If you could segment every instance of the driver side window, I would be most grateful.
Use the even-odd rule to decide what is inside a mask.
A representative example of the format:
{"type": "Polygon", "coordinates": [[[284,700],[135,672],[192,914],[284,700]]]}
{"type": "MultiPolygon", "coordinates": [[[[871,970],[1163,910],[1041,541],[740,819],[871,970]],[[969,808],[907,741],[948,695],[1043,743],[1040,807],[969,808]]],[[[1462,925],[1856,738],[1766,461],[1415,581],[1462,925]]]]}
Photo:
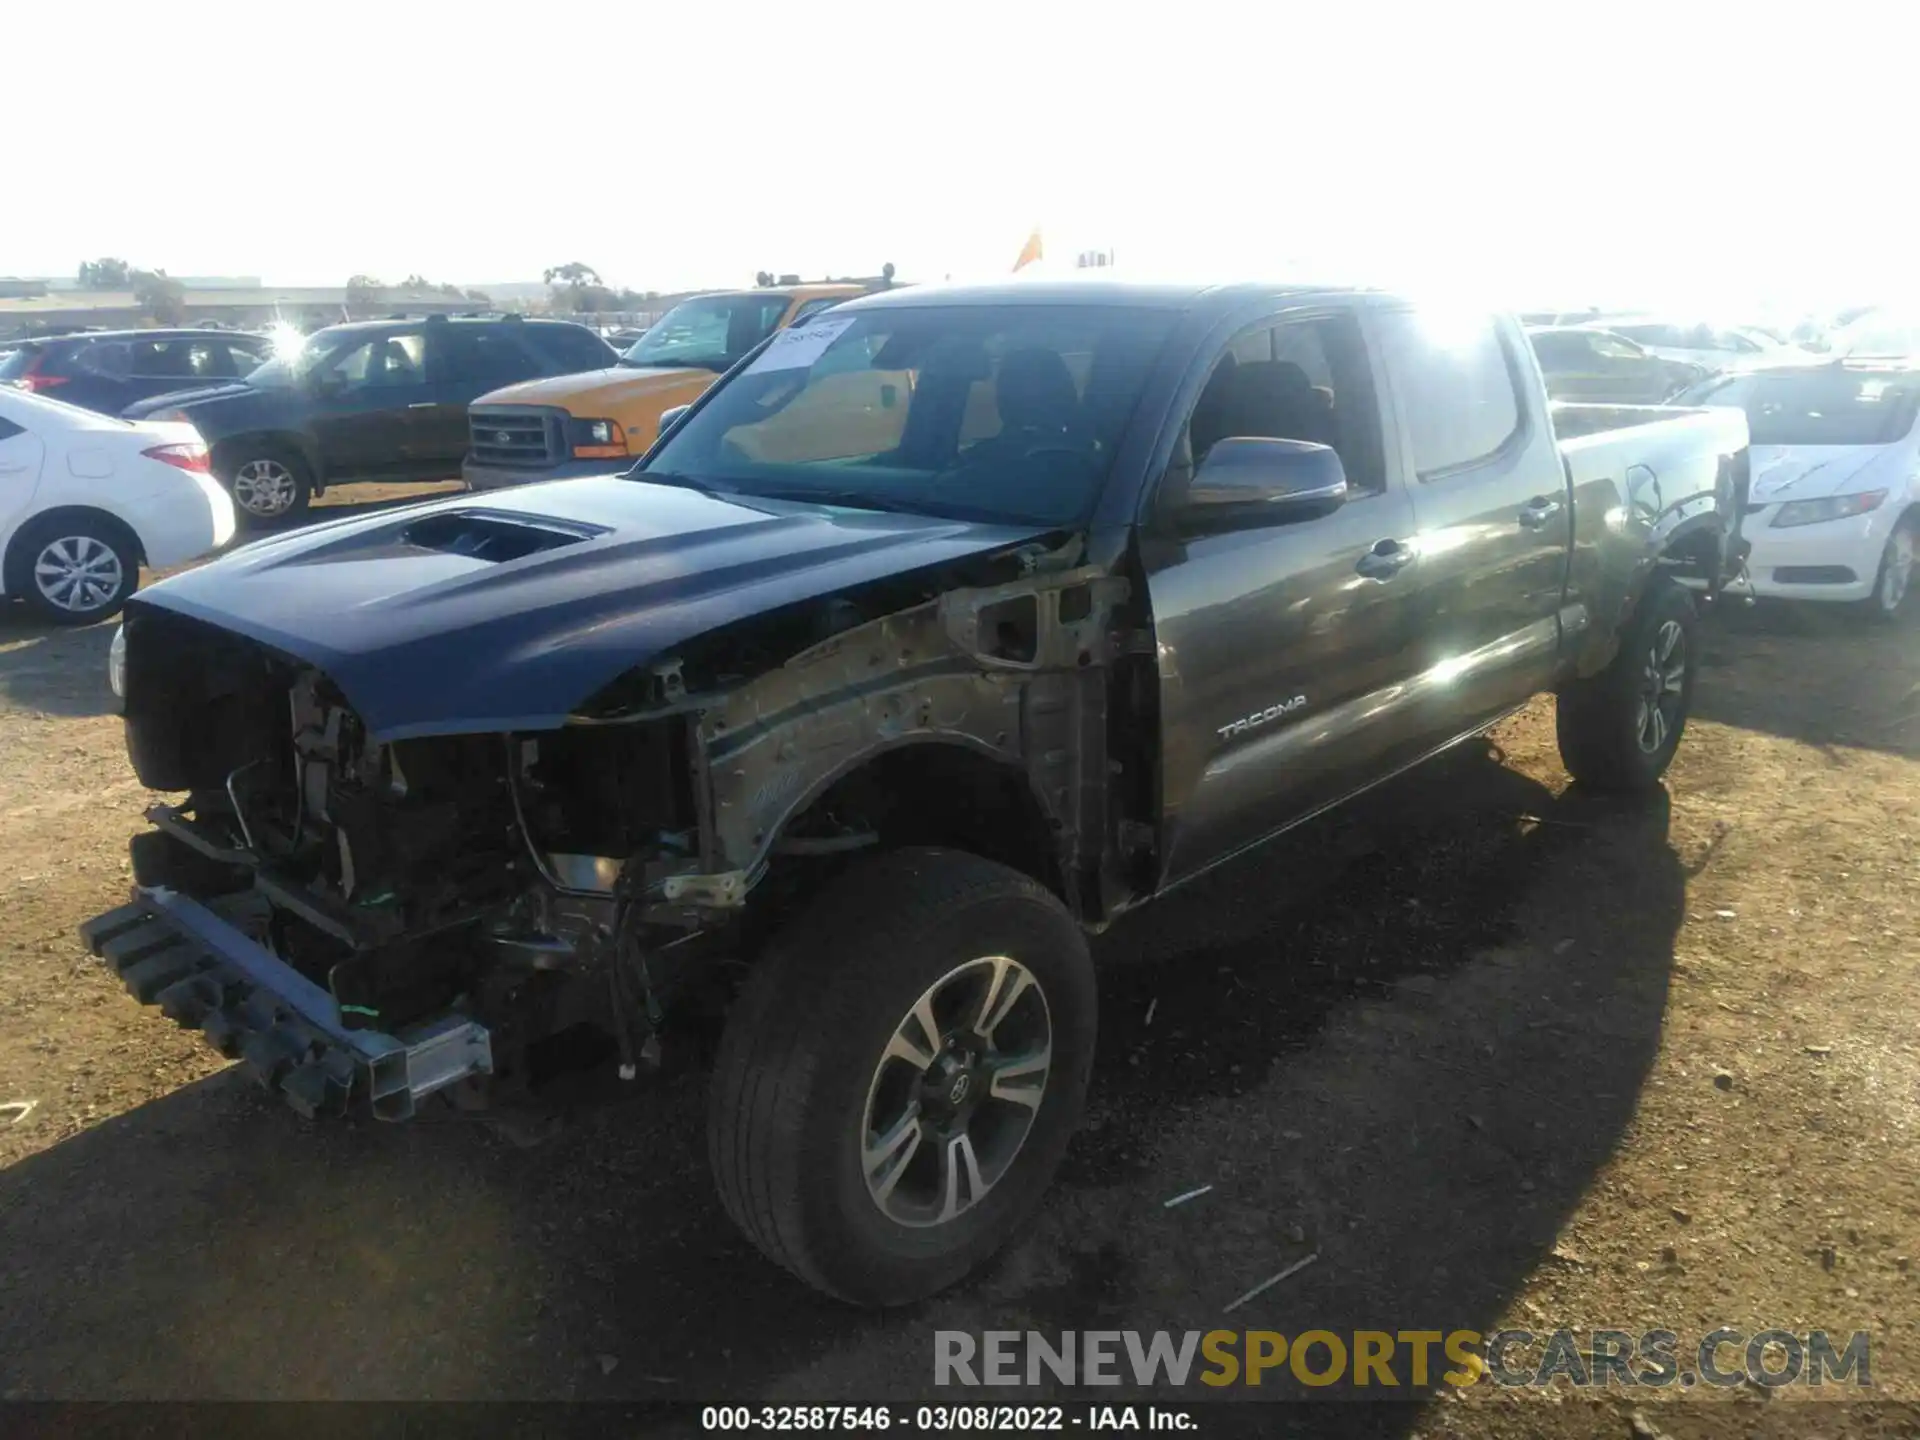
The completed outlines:
{"type": "Polygon", "coordinates": [[[1329,446],[1339,455],[1355,499],[1385,489],[1385,463],[1372,372],[1356,317],[1343,315],[1261,322],[1228,340],[1189,416],[1169,469],[1165,489],[1181,494],[1216,443],[1229,438],[1282,438],[1329,446]]]}

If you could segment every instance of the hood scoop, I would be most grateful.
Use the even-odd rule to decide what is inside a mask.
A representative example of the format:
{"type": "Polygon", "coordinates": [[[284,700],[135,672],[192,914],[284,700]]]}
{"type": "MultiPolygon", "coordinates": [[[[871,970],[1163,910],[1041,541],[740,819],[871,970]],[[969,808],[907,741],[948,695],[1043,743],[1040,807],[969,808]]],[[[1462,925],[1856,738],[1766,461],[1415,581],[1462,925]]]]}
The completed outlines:
{"type": "Polygon", "coordinates": [[[608,533],[605,527],[542,518],[536,521],[522,514],[472,508],[436,512],[404,526],[397,539],[409,548],[461,556],[490,563],[503,563],[574,544],[608,533]]]}

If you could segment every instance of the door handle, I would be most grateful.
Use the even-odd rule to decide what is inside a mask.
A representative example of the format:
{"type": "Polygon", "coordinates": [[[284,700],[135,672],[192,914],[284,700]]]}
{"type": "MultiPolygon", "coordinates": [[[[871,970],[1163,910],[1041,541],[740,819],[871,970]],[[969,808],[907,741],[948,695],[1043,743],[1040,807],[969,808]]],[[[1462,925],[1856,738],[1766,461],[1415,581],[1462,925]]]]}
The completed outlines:
{"type": "Polygon", "coordinates": [[[1415,552],[1412,547],[1396,539],[1383,539],[1361,556],[1355,568],[1358,573],[1366,578],[1384,581],[1391,579],[1414,560],[1415,552]]]}
{"type": "Polygon", "coordinates": [[[1518,520],[1521,526],[1528,529],[1542,529],[1550,519],[1562,510],[1560,501],[1544,497],[1536,497],[1520,510],[1518,520]]]}

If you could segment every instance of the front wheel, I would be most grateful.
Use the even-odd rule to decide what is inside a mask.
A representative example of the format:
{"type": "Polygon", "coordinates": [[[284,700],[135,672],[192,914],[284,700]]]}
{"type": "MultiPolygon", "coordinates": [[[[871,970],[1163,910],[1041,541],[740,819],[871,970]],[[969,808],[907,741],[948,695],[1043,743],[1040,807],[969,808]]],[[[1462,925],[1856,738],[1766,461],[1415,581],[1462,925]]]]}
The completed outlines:
{"type": "Polygon", "coordinates": [[[733,1219],[762,1252],[820,1290],[858,1304],[895,1305],[928,1297],[974,1270],[1018,1232],[1050,1182],[1081,1113],[1094,1049],[1096,998],[1090,957],[1079,927],[1052,893],[1017,871],[963,852],[912,848],[874,857],[836,880],[762,958],[727,1023],[710,1097],[709,1150],[720,1198],[733,1219]]]}
{"type": "Polygon", "coordinates": [[[1870,619],[1883,623],[1893,623],[1909,613],[1911,607],[1913,574],[1916,552],[1920,547],[1920,523],[1909,517],[1898,524],[1886,545],[1876,577],[1874,592],[1863,605],[1870,619]]]}
{"type": "Polygon", "coordinates": [[[1557,697],[1556,732],[1562,761],[1575,780],[1594,789],[1624,791],[1648,790],[1658,784],[1678,748],[1690,711],[1696,673],[1696,611],[1690,594],[1667,575],[1655,575],[1622,636],[1618,653],[1606,669],[1594,676],[1569,682],[1557,697]]]}

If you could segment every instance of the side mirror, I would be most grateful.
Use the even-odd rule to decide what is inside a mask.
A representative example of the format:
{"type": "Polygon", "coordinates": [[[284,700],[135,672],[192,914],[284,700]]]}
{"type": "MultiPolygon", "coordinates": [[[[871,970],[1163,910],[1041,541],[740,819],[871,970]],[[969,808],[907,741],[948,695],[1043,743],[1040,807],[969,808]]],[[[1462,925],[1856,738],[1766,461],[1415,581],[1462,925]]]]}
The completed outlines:
{"type": "Polygon", "coordinates": [[[691,408],[691,404],[687,404],[669,408],[661,413],[657,433],[659,437],[664,437],[668,432],[691,408]]]}
{"type": "Polygon", "coordinates": [[[1327,513],[1348,499],[1349,489],[1340,457],[1330,446],[1290,439],[1239,437],[1220,440],[1212,447],[1195,474],[1182,507],[1182,519],[1203,528],[1280,523],[1327,513]]]}

